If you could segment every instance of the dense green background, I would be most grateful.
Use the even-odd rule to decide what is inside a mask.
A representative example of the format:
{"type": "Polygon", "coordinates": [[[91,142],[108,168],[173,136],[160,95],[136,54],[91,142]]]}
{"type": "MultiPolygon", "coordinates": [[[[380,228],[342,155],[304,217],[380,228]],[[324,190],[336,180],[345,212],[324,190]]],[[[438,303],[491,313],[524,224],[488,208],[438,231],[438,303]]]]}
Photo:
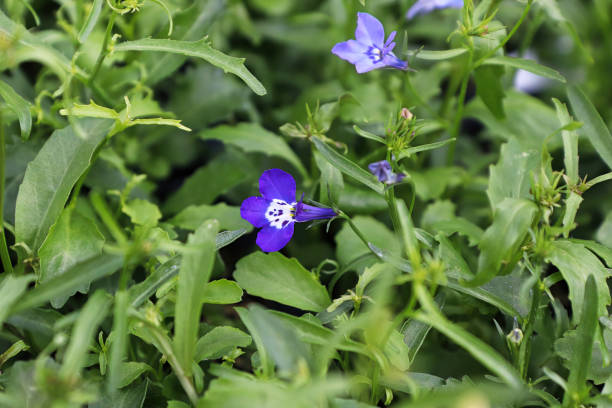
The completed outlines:
{"type": "Polygon", "coordinates": [[[4,220],[3,271],[0,275],[0,407],[312,407],[361,408],[374,406],[421,407],[609,406],[612,393],[610,294],[607,281],[612,263],[612,148],[611,123],[612,3],[606,0],[467,1],[463,10],[447,9],[405,20],[413,0],[218,0],[196,1],[166,0],[5,0],[0,3],[0,122],[4,220]],[[242,200],[256,194],[261,171],[277,167],[296,177],[299,195],[343,211],[331,224],[296,225],[294,238],[280,253],[264,254],[255,245],[256,232],[239,214],[242,200]],[[387,32],[398,30],[396,54],[410,63],[411,71],[379,70],[359,75],[352,65],[331,54],[332,45],[353,37],[358,10],[381,19],[387,32]],[[408,175],[404,183],[388,189],[366,171],[368,163],[392,156],[395,169],[408,175]],[[517,85],[517,67],[537,74],[537,88],[527,90],[517,85]],[[397,114],[405,106],[416,116],[409,124],[397,114]],[[394,139],[393,129],[410,126],[404,138],[394,139]]]}

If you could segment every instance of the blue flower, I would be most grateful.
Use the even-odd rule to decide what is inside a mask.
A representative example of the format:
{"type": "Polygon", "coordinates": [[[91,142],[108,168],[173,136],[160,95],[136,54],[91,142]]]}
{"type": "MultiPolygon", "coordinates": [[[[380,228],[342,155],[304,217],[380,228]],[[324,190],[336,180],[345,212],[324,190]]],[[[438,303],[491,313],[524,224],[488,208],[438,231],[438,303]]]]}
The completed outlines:
{"type": "Polygon", "coordinates": [[[393,173],[390,163],[386,159],[381,161],[372,163],[367,166],[370,172],[376,176],[380,182],[387,184],[393,184],[401,182],[404,178],[406,174],[400,173],[393,173]]]}
{"type": "Polygon", "coordinates": [[[296,183],[293,177],[285,171],[278,169],[270,169],[263,172],[259,180],[259,190],[262,196],[250,197],[244,200],[240,209],[241,217],[249,222],[256,228],[261,228],[257,235],[256,244],[265,252],[274,252],[283,248],[290,240],[294,232],[294,222],[304,222],[319,219],[327,219],[335,217],[337,213],[329,208],[321,208],[305,204],[301,201],[296,203],[296,183]]]}
{"type": "Polygon", "coordinates": [[[451,8],[463,8],[463,0],[419,0],[408,10],[406,17],[411,20],[414,17],[419,14],[425,14],[430,12],[436,9],[451,8]]]}
{"type": "Polygon", "coordinates": [[[383,26],[379,20],[367,13],[357,13],[357,27],[355,33],[355,40],[350,40],[336,44],[332,49],[332,53],[345,60],[355,65],[357,73],[364,73],[376,69],[386,67],[391,67],[405,70],[408,66],[407,62],[398,59],[392,51],[396,44],[393,41],[397,32],[392,31],[386,41],[383,26]]]}

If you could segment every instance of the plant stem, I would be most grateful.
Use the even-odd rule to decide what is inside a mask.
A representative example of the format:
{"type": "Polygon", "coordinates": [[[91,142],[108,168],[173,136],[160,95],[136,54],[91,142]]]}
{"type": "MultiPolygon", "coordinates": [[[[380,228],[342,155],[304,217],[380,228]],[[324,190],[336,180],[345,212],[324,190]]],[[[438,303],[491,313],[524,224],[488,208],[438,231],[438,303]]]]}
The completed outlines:
{"type": "Polygon", "coordinates": [[[4,227],[3,211],[4,205],[5,172],[5,160],[6,156],[5,151],[5,142],[4,129],[1,114],[0,112],[0,256],[4,272],[13,273],[13,269],[9,254],[5,236],[4,227]]]}
{"type": "Polygon", "coordinates": [[[457,103],[457,108],[451,130],[451,137],[456,139],[454,142],[450,144],[447,156],[447,165],[451,166],[454,160],[455,147],[459,136],[460,126],[463,115],[464,106],[467,88],[473,67],[472,63],[473,57],[473,51],[470,49],[467,67],[463,77],[457,103]]]}
{"type": "Polygon", "coordinates": [[[523,379],[527,379],[528,370],[528,366],[532,343],[531,338],[534,330],[533,326],[539,309],[542,291],[541,288],[542,282],[538,279],[534,287],[534,294],[530,310],[526,320],[523,341],[520,346],[519,350],[518,363],[519,367],[518,367],[520,374],[523,379]]]}
{"type": "Polygon", "coordinates": [[[92,73],[88,81],[91,86],[100,69],[104,60],[108,54],[107,47],[110,39],[112,35],[112,30],[116,16],[115,12],[111,11],[111,15],[110,15],[106,30],[106,33],[103,41],[102,46],[92,73]]]}

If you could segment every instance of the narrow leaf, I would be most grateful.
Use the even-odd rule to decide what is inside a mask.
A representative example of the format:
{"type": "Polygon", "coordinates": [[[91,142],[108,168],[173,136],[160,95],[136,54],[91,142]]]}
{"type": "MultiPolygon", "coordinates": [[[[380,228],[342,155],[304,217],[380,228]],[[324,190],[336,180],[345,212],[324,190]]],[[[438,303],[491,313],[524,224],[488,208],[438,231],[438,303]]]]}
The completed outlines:
{"type": "Polygon", "coordinates": [[[548,67],[542,65],[533,60],[514,57],[502,56],[494,56],[484,61],[482,65],[501,65],[524,70],[540,76],[566,83],[566,79],[557,71],[548,67]]]}
{"type": "Polygon", "coordinates": [[[30,110],[30,103],[28,102],[22,97],[9,85],[3,81],[0,80],[0,97],[2,97],[9,108],[17,115],[21,130],[21,136],[24,140],[29,138],[31,130],[32,122],[30,110]]]}
{"type": "Polygon", "coordinates": [[[418,59],[435,61],[444,60],[454,58],[467,52],[467,48],[454,48],[456,49],[444,50],[431,50],[433,51],[425,50],[418,50],[413,53],[413,56],[418,59]]]}
{"type": "MultiPolygon", "coordinates": [[[[564,164],[569,182],[570,186],[576,185],[579,176],[578,171],[578,135],[576,131],[570,130],[562,130],[561,134],[562,136],[564,152],[564,164]]],[[[572,119],[568,111],[566,106],[557,99],[553,98],[558,118],[561,125],[565,126],[572,123],[572,119]]]]}
{"type": "Polygon", "coordinates": [[[384,194],[384,189],[382,183],[380,183],[376,177],[345,157],[338,153],[321,140],[314,135],[311,139],[317,149],[327,161],[343,173],[353,178],[380,194],[384,194]]]}
{"type": "Polygon", "coordinates": [[[211,47],[208,40],[205,38],[198,41],[181,41],[166,39],[143,39],[123,42],[114,46],[113,51],[147,51],[168,52],[201,58],[214,65],[241,78],[257,95],[265,95],[266,91],[264,87],[248,70],[244,64],[244,59],[229,56],[211,47]]]}
{"type": "Polygon", "coordinates": [[[204,222],[195,232],[189,236],[187,243],[192,246],[197,246],[200,250],[186,253],[183,257],[178,277],[174,323],[174,343],[176,355],[179,363],[188,376],[191,372],[201,312],[206,285],[210,277],[214,260],[215,248],[215,238],[219,224],[214,220],[204,222]]]}
{"type": "Polygon", "coordinates": [[[87,39],[91,33],[97,22],[99,18],[103,6],[104,0],[94,0],[89,13],[83,26],[79,32],[78,37],[79,43],[83,44],[87,39]]]}
{"type": "Polygon", "coordinates": [[[591,102],[580,88],[576,86],[568,86],[567,92],[571,105],[577,119],[583,123],[582,131],[586,136],[605,163],[612,169],[612,136],[607,126],[591,102]]]}

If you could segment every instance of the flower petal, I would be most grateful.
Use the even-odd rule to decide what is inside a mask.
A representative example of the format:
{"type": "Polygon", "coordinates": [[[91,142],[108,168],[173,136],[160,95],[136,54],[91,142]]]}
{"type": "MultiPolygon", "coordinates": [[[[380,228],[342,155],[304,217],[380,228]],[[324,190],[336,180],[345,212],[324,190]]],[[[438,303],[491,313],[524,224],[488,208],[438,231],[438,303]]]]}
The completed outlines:
{"type": "Polygon", "coordinates": [[[395,56],[396,55],[390,52],[386,54],[383,58],[383,62],[384,66],[387,66],[399,69],[404,70],[408,68],[408,63],[405,61],[401,60],[395,56]]]}
{"type": "Polygon", "coordinates": [[[304,222],[319,219],[327,219],[332,218],[338,215],[333,209],[329,208],[325,208],[317,207],[305,204],[300,201],[297,205],[297,209],[295,219],[298,222],[304,222]]]}
{"type": "Polygon", "coordinates": [[[355,66],[357,73],[365,73],[371,71],[375,69],[382,68],[385,66],[382,62],[382,61],[375,62],[370,58],[366,56],[365,58],[361,59],[355,63],[355,66]]]}
{"type": "Polygon", "coordinates": [[[269,223],[265,216],[265,213],[271,202],[261,197],[249,197],[243,201],[240,210],[241,217],[253,225],[254,227],[259,228],[269,224],[269,223]]]}
{"type": "Polygon", "coordinates": [[[293,177],[288,173],[279,169],[271,169],[263,172],[263,173],[259,180],[259,190],[263,197],[268,200],[279,199],[284,201],[290,204],[295,202],[296,188],[296,183],[293,177]]]}
{"type": "Polygon", "coordinates": [[[419,0],[408,10],[406,17],[411,20],[414,17],[419,14],[425,14],[430,12],[435,9],[452,8],[463,8],[463,0],[419,0]]]}
{"type": "Polygon", "coordinates": [[[263,252],[273,252],[278,251],[284,247],[290,240],[294,232],[294,223],[292,222],[282,229],[278,229],[270,226],[266,226],[259,231],[256,242],[263,252]]]}
{"type": "Polygon", "coordinates": [[[366,54],[370,46],[365,45],[354,40],[349,40],[344,42],[338,43],[332,48],[332,53],[336,55],[342,59],[354,64],[361,59],[365,58],[369,59],[366,54]]]}
{"type": "Polygon", "coordinates": [[[375,45],[379,48],[382,48],[384,44],[384,28],[381,22],[373,16],[367,13],[363,13],[359,12],[358,15],[357,27],[355,33],[356,40],[366,45],[375,45]]]}

